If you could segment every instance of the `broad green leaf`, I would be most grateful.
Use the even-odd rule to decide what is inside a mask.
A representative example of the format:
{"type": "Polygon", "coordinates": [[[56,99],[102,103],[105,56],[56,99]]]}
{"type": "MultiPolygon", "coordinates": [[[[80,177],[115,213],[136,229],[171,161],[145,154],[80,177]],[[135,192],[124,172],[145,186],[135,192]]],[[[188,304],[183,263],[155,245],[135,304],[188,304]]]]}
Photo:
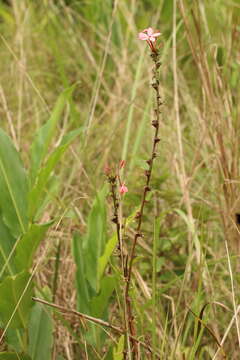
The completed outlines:
{"type": "Polygon", "coordinates": [[[27,355],[9,352],[3,352],[1,353],[0,354],[0,360],[33,360],[32,358],[27,355]]]}
{"type": "Polygon", "coordinates": [[[41,218],[43,213],[45,210],[48,204],[53,202],[53,199],[55,199],[58,197],[61,186],[61,177],[60,177],[55,174],[55,176],[50,177],[47,186],[47,190],[45,195],[43,199],[39,202],[39,206],[36,213],[34,215],[34,219],[31,219],[32,222],[36,222],[40,221],[41,218]]]}
{"type": "Polygon", "coordinates": [[[39,172],[36,182],[31,190],[29,194],[29,214],[30,218],[33,218],[37,210],[42,203],[45,197],[45,188],[48,183],[48,181],[53,170],[59,161],[60,159],[74,139],[82,132],[82,128],[75,130],[64,136],[62,141],[60,145],[55,149],[49,157],[45,165],[39,172]]]}
{"type": "Polygon", "coordinates": [[[28,223],[27,212],[27,202],[28,184],[27,177],[20,158],[8,135],[4,131],[0,129],[0,204],[0,208],[3,220],[10,230],[13,235],[17,237],[21,234],[26,232],[28,223]]]}
{"type": "Polygon", "coordinates": [[[9,345],[9,350],[13,351],[18,354],[21,353],[25,353],[25,348],[26,344],[24,344],[24,339],[23,341],[25,334],[26,329],[20,329],[8,328],[4,337],[5,342],[9,345]]]}
{"type": "Polygon", "coordinates": [[[15,262],[18,272],[21,272],[23,270],[28,270],[30,269],[32,265],[33,257],[41,241],[44,237],[46,233],[49,228],[53,223],[53,221],[43,224],[32,224],[27,233],[21,238],[16,247],[16,253],[15,262]]]}
{"type": "Polygon", "coordinates": [[[113,360],[123,360],[124,358],[124,353],[123,355],[124,347],[124,335],[121,335],[120,337],[117,345],[116,348],[113,349],[113,360]]]}
{"type": "Polygon", "coordinates": [[[28,352],[33,360],[51,360],[52,356],[53,334],[53,323],[51,313],[49,309],[45,306],[41,304],[37,303],[33,306],[31,313],[29,324],[29,348],[28,352]]]}
{"type": "Polygon", "coordinates": [[[114,290],[116,284],[116,280],[115,277],[111,276],[106,276],[101,280],[100,285],[100,292],[97,296],[92,298],[91,303],[91,315],[99,318],[103,318],[104,313],[107,308],[109,303],[109,299],[111,296],[114,290]]]}
{"type": "Polygon", "coordinates": [[[72,86],[62,92],[57,101],[50,117],[46,124],[43,125],[38,131],[32,145],[31,150],[31,179],[32,183],[34,183],[38,172],[46,155],[47,155],[51,141],[56,132],[57,128],[57,124],[61,118],[62,113],[67,102],[70,98],[75,87],[76,86],[72,86]]]}
{"type": "Polygon", "coordinates": [[[83,312],[84,313],[90,313],[90,308],[89,304],[90,298],[88,286],[85,272],[84,253],[83,255],[82,239],[80,235],[76,233],[75,233],[73,238],[72,249],[74,260],[77,268],[76,275],[76,283],[77,295],[78,307],[79,311],[83,312]]]}
{"type": "Polygon", "coordinates": [[[32,304],[31,295],[32,297],[32,289],[33,287],[30,281],[30,276],[27,272],[23,272],[14,276],[10,276],[6,277],[0,285],[0,321],[2,328],[11,320],[9,327],[14,328],[26,328],[30,311],[32,304]]]}
{"type": "Polygon", "coordinates": [[[14,267],[12,263],[12,260],[8,261],[9,254],[10,254],[12,250],[16,240],[15,239],[8,228],[5,224],[2,219],[1,214],[0,215],[0,280],[1,280],[4,273],[7,273],[7,275],[14,275],[14,267]]]}

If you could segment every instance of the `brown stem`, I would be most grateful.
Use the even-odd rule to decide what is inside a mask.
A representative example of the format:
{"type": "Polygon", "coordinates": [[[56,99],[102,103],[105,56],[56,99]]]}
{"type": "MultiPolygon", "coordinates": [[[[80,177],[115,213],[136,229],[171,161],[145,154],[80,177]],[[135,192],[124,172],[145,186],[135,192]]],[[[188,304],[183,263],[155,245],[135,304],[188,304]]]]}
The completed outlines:
{"type": "MultiPolygon", "coordinates": [[[[116,227],[116,231],[118,243],[119,258],[120,260],[122,276],[126,279],[126,273],[127,275],[126,267],[124,259],[123,247],[121,229],[121,225],[119,217],[119,200],[116,193],[117,181],[117,177],[115,176],[108,176],[108,180],[111,188],[111,195],[113,203],[114,213],[112,220],[115,223],[116,227]]],[[[128,312],[127,311],[127,306],[126,299],[124,296],[123,300],[124,302],[123,308],[124,308],[123,314],[124,320],[124,325],[126,336],[127,343],[129,344],[129,336],[128,325],[127,316],[128,312]]],[[[119,183],[120,181],[120,176],[118,175],[119,183]]]]}
{"type": "Polygon", "coordinates": [[[153,140],[151,156],[147,163],[149,165],[149,169],[145,172],[146,182],[143,191],[140,209],[137,215],[137,225],[131,250],[130,252],[125,291],[125,296],[127,307],[128,326],[131,335],[133,351],[133,358],[134,360],[139,358],[138,353],[138,344],[134,339],[136,335],[135,323],[133,314],[131,301],[129,295],[129,290],[131,281],[132,273],[133,262],[137,243],[139,237],[142,237],[141,229],[144,209],[147,194],[151,189],[149,188],[152,172],[154,159],[156,158],[156,149],[157,145],[160,140],[158,136],[159,132],[160,112],[160,108],[162,103],[159,89],[158,70],[160,66],[159,57],[158,52],[152,51],[151,56],[154,62],[155,66],[153,72],[153,81],[152,86],[156,93],[156,99],[155,118],[152,122],[152,125],[155,129],[153,140]]]}

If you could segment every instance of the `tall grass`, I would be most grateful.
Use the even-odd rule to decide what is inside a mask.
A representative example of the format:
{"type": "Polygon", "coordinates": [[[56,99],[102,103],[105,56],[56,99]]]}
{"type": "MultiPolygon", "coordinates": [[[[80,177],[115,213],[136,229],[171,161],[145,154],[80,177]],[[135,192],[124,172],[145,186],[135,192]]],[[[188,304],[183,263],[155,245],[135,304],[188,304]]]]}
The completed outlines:
{"type": "MultiPolygon", "coordinates": [[[[34,304],[29,325],[25,324],[29,334],[36,334],[36,323],[41,334],[43,323],[47,322],[46,342],[51,359],[124,359],[124,338],[121,333],[124,317],[122,292],[124,281],[120,268],[114,224],[111,220],[113,209],[105,184],[104,168],[106,164],[118,164],[121,159],[126,160],[124,178],[129,190],[122,203],[123,236],[125,256],[134,239],[135,217],[140,203],[145,171],[152,144],[153,95],[151,87],[152,65],[148,50],[137,38],[138,31],[151,25],[162,32],[160,83],[160,92],[164,100],[160,130],[160,142],[151,182],[152,191],[143,218],[143,238],[139,239],[134,260],[130,295],[136,326],[136,338],[149,347],[152,353],[140,345],[141,359],[238,359],[240,339],[239,330],[239,264],[239,225],[236,220],[239,208],[239,57],[240,6],[237,0],[196,1],[178,0],[167,1],[121,0],[116,1],[12,0],[10,5],[0,1],[1,79],[0,93],[1,111],[1,128],[9,134],[25,165],[33,188],[30,198],[32,213],[32,233],[39,224],[49,224],[50,229],[40,245],[29,268],[34,279],[35,296],[65,309],[65,314],[41,304],[34,304]],[[55,123],[50,121],[59,102],[67,91],[69,95],[62,105],[60,118],[55,123]],[[45,137],[41,155],[38,151],[43,133],[45,137]],[[84,314],[94,317],[98,322],[89,323],[84,314]],[[35,169],[32,163],[35,140],[35,169]],[[49,132],[42,126],[52,123],[49,132]],[[32,179],[39,175],[37,185],[32,179]],[[48,182],[43,181],[47,171],[48,182]],[[41,196],[35,195],[41,190],[41,196]]],[[[9,352],[14,360],[25,349],[31,359],[38,359],[43,338],[27,335],[20,329],[16,336],[23,342],[22,347],[10,331],[0,346],[2,359],[9,352]]],[[[11,261],[0,257],[0,263],[6,273],[12,265],[11,261]]],[[[1,327],[4,331],[6,317],[0,311],[1,327]]],[[[33,237],[24,236],[24,241],[34,245],[33,237]]],[[[13,240],[4,253],[9,254],[15,243],[13,240]]],[[[9,236],[5,228],[0,244],[9,236]]],[[[0,216],[3,209],[0,201],[0,216]]]]}

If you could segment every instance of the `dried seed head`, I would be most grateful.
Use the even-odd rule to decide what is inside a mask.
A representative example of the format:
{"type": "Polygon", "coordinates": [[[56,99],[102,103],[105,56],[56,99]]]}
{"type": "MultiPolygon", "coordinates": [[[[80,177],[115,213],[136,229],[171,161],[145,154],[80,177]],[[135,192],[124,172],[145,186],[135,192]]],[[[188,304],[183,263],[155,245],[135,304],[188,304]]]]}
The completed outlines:
{"type": "Polygon", "coordinates": [[[157,120],[153,120],[152,122],[152,126],[156,128],[158,125],[158,121],[157,120]]]}

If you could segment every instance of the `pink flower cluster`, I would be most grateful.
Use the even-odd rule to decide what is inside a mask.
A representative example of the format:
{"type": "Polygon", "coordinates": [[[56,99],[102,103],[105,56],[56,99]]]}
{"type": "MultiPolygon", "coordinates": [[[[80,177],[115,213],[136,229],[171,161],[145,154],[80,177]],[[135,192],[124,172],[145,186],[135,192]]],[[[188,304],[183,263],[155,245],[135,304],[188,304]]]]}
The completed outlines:
{"type": "Polygon", "coordinates": [[[159,32],[155,32],[154,34],[154,30],[150,27],[145,29],[137,35],[140,40],[147,41],[148,44],[153,52],[157,52],[156,48],[154,44],[154,41],[155,43],[157,37],[161,35],[161,33],[159,32]]]}

